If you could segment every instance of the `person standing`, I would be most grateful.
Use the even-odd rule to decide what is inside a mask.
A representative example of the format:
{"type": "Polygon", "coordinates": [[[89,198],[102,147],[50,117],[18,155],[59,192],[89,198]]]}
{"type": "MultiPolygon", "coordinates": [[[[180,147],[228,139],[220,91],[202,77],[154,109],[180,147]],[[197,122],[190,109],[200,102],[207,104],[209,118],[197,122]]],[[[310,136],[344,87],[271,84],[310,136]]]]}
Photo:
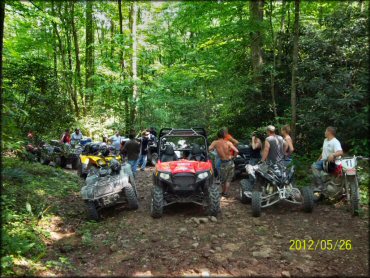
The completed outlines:
{"type": "MultiPolygon", "coordinates": [[[[224,140],[227,141],[231,142],[236,148],[239,143],[236,139],[234,139],[232,135],[228,132],[228,128],[227,127],[223,127],[222,129],[224,136],[224,140]]],[[[221,161],[219,156],[216,150],[215,160],[216,168],[218,173],[222,172],[221,171],[221,161]]],[[[232,156],[234,156],[234,152],[231,148],[230,151],[230,152],[232,156]]]]}
{"type": "Polygon", "coordinates": [[[64,144],[70,144],[71,142],[71,138],[69,129],[66,129],[61,138],[60,142],[64,144]]]}
{"type": "Polygon", "coordinates": [[[83,137],[82,133],[81,133],[79,128],[76,128],[74,133],[72,133],[71,139],[71,143],[74,144],[79,142],[83,137]]]}
{"type": "Polygon", "coordinates": [[[261,160],[273,163],[275,163],[284,159],[284,155],[287,147],[287,144],[285,143],[283,138],[275,133],[275,127],[271,125],[270,124],[267,128],[267,133],[268,137],[266,138],[262,158],[261,160]]]}
{"type": "Polygon", "coordinates": [[[237,148],[230,142],[224,139],[225,135],[224,134],[224,130],[220,130],[217,135],[218,139],[212,142],[209,148],[210,152],[216,149],[218,155],[220,159],[220,174],[222,189],[221,195],[226,198],[229,197],[228,191],[230,186],[230,184],[234,175],[234,163],[232,159],[238,152],[237,148]],[[234,150],[234,155],[231,154],[230,150],[234,150]]]}
{"type": "Polygon", "coordinates": [[[134,175],[136,175],[137,169],[137,164],[139,156],[140,150],[140,145],[135,139],[135,135],[132,133],[130,133],[129,138],[129,140],[125,143],[123,148],[123,152],[127,157],[127,162],[130,164],[134,175]]]}
{"type": "Polygon", "coordinates": [[[119,152],[120,150],[121,143],[123,138],[120,136],[120,132],[118,131],[116,131],[115,135],[114,135],[109,139],[112,145],[115,149],[115,150],[119,152]]]}
{"type": "Polygon", "coordinates": [[[145,131],[143,131],[142,134],[140,148],[140,154],[138,162],[138,166],[142,167],[141,168],[140,171],[145,171],[145,166],[146,168],[148,150],[149,138],[149,132],[145,131]]]}
{"type": "Polygon", "coordinates": [[[288,125],[286,125],[281,128],[281,133],[283,138],[287,145],[287,148],[285,152],[285,156],[284,161],[287,163],[285,164],[290,164],[292,161],[291,153],[292,154],[294,150],[293,142],[292,139],[290,135],[290,126],[288,125]]]}
{"type": "Polygon", "coordinates": [[[251,155],[250,164],[252,165],[256,165],[261,158],[262,143],[260,139],[258,137],[255,131],[252,133],[251,148],[251,155]]]}

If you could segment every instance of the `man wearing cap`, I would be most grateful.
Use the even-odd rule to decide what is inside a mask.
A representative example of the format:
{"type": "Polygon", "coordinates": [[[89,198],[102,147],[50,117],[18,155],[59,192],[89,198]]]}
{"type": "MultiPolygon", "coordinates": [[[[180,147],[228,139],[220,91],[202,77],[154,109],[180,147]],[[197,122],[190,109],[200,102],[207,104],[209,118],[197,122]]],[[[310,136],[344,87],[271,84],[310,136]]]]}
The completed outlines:
{"type": "Polygon", "coordinates": [[[149,135],[150,133],[146,131],[143,131],[142,134],[140,148],[140,154],[138,162],[138,166],[142,167],[139,169],[142,171],[144,171],[146,166],[147,161],[148,147],[149,139],[149,135]]]}
{"type": "Polygon", "coordinates": [[[265,161],[275,163],[284,159],[284,155],[287,148],[287,145],[284,140],[281,136],[276,134],[275,131],[276,130],[274,126],[270,125],[267,128],[267,133],[268,137],[266,138],[263,152],[261,161],[265,161]]]}
{"type": "Polygon", "coordinates": [[[81,133],[79,128],[76,128],[74,133],[72,133],[71,138],[71,144],[75,144],[79,142],[83,137],[82,133],[81,133]]]}

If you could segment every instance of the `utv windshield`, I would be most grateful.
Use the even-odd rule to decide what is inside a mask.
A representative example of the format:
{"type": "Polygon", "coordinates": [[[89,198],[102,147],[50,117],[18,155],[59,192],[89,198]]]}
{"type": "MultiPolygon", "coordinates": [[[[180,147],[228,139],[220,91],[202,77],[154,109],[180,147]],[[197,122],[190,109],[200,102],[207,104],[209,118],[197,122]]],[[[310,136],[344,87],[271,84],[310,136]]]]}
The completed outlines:
{"type": "Polygon", "coordinates": [[[180,159],[184,159],[202,161],[207,161],[207,145],[205,137],[201,136],[188,136],[190,137],[182,136],[163,136],[160,140],[160,159],[162,162],[175,161],[180,159]]]}

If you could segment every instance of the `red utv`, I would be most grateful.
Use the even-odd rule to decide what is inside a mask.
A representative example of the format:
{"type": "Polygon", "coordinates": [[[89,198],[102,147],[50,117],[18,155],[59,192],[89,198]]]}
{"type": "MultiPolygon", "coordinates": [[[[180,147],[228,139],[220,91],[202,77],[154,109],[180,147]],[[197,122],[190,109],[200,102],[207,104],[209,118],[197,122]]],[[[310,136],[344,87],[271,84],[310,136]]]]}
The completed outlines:
{"type": "Polygon", "coordinates": [[[214,183],[214,175],[212,163],[208,156],[208,147],[206,133],[203,128],[178,129],[165,128],[160,131],[158,143],[158,152],[159,158],[153,176],[153,181],[154,187],[152,192],[151,207],[151,214],[153,218],[158,218],[162,216],[164,207],[176,203],[196,203],[206,208],[209,215],[216,216],[220,210],[220,196],[218,188],[214,183]]]}

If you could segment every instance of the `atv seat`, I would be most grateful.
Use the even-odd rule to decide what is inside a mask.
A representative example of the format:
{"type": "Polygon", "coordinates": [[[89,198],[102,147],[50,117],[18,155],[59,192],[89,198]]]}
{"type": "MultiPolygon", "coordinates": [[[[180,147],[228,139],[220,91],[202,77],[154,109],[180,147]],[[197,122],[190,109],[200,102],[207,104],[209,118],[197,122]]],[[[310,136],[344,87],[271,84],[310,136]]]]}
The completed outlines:
{"type": "Polygon", "coordinates": [[[205,157],[199,145],[198,144],[194,144],[191,150],[191,152],[189,156],[189,160],[202,161],[206,160],[205,159],[205,157]]]}
{"type": "Polygon", "coordinates": [[[172,145],[166,145],[164,152],[161,157],[161,161],[164,162],[174,161],[178,160],[177,155],[175,153],[172,145]]]}

